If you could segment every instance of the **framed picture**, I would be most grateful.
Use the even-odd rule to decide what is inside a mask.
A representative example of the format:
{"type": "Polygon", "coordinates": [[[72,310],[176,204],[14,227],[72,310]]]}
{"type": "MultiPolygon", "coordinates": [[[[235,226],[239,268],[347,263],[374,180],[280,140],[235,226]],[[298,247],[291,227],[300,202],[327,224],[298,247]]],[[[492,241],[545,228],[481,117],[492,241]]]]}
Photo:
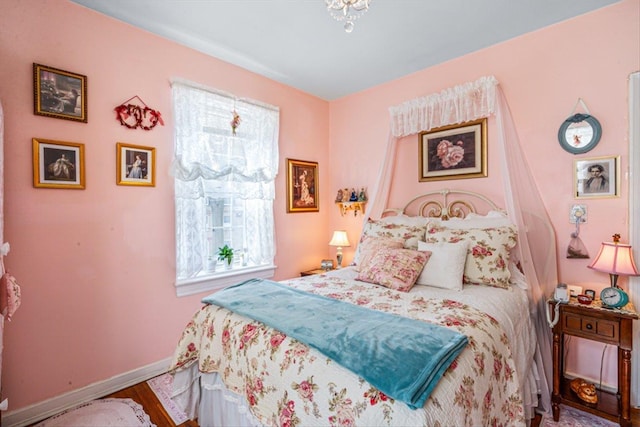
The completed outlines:
{"type": "Polygon", "coordinates": [[[33,152],[33,187],[50,188],[85,189],[85,177],[84,144],[32,138],[33,152]]]}
{"type": "Polygon", "coordinates": [[[606,198],[619,196],[620,156],[608,156],[606,157],[598,157],[578,159],[574,160],[574,178],[575,198],[606,198]]]}
{"type": "Polygon", "coordinates": [[[318,163],[291,159],[287,159],[287,212],[291,213],[302,212],[319,212],[318,168],[318,163]]]}
{"type": "Polygon", "coordinates": [[[124,143],[116,143],[117,155],[116,181],[118,185],[141,186],[155,186],[155,148],[128,144],[124,143]]]}
{"type": "Polygon", "coordinates": [[[482,177],[487,177],[487,118],[438,128],[419,133],[419,182],[482,177]]]}
{"type": "Polygon", "coordinates": [[[87,80],[86,76],[34,63],[33,65],[34,81],[34,114],[38,115],[82,122],[87,123],[87,80]]]}

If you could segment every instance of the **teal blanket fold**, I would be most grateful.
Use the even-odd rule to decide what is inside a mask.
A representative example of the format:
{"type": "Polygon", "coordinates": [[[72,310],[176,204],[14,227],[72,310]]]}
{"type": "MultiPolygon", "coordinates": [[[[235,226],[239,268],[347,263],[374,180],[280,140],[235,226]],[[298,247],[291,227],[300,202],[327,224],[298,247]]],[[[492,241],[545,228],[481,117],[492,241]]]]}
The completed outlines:
{"type": "Polygon", "coordinates": [[[315,349],[367,381],[389,397],[404,402],[413,409],[421,408],[446,370],[468,343],[466,336],[442,326],[357,306],[353,304],[310,293],[268,280],[252,279],[224,289],[203,299],[203,303],[218,305],[236,313],[261,322],[315,349]]]}

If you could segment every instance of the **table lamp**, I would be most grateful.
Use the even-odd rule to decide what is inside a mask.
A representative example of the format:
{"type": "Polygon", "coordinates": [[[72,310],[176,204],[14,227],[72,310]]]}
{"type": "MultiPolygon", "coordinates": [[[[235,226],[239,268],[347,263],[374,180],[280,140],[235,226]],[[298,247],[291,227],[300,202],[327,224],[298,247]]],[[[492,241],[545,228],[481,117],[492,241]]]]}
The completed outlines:
{"type": "Polygon", "coordinates": [[[337,230],[339,231],[334,231],[332,238],[329,244],[331,246],[337,246],[336,258],[337,256],[337,269],[341,268],[342,260],[343,256],[342,251],[342,247],[346,247],[350,246],[346,231],[342,230],[337,230]]]}
{"type": "Polygon", "coordinates": [[[603,289],[601,293],[601,299],[604,304],[610,307],[620,308],[628,303],[628,295],[617,285],[618,275],[624,275],[635,276],[639,275],[633,258],[631,245],[627,244],[623,244],[619,242],[620,238],[620,234],[613,234],[613,242],[603,242],[599,251],[592,264],[587,267],[599,271],[609,273],[610,279],[610,287],[603,289]]]}

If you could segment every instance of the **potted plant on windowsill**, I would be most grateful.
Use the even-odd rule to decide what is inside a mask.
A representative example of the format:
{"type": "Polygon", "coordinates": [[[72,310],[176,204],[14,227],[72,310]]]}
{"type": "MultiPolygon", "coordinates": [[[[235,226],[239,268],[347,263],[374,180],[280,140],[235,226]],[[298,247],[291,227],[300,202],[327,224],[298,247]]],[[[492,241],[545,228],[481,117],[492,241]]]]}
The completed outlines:
{"type": "Polygon", "coordinates": [[[233,248],[229,247],[226,243],[223,247],[218,248],[218,260],[226,262],[225,263],[225,267],[230,270],[233,260],[234,252],[233,248]]]}

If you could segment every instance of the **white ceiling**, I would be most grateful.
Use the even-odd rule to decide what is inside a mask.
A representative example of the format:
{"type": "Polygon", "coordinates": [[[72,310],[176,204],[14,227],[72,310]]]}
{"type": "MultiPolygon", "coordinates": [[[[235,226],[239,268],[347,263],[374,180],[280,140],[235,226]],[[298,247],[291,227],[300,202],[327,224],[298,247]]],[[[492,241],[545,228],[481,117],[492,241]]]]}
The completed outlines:
{"type": "Polygon", "coordinates": [[[330,17],[322,0],[70,0],[99,12],[327,100],[333,100],[415,72],[457,57],[614,3],[621,0],[372,0],[369,11],[357,21],[353,33],[347,34],[341,24],[330,17]]]}

